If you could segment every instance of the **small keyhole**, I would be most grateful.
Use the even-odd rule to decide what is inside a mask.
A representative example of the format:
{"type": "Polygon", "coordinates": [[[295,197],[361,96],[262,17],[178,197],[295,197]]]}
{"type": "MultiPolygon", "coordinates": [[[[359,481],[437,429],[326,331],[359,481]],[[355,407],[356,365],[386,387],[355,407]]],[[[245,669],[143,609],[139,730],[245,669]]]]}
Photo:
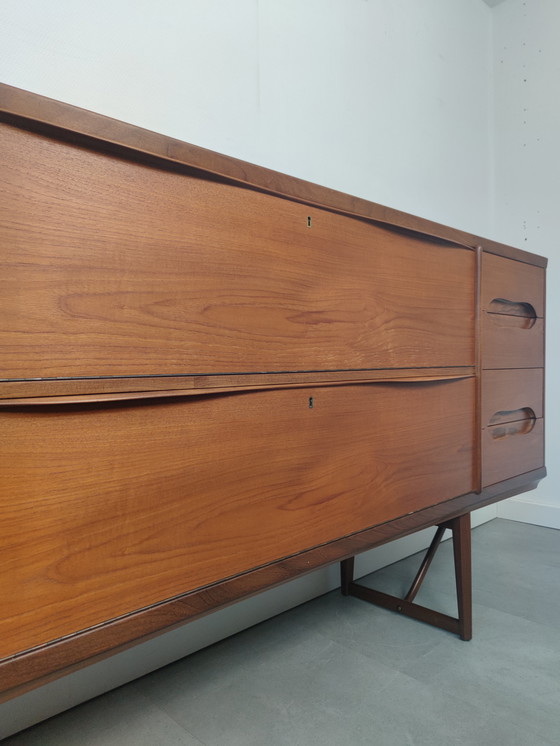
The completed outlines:
{"type": "Polygon", "coordinates": [[[314,408],[314,399],[313,397],[309,397],[309,408],[314,408]]]}
{"type": "Polygon", "coordinates": [[[312,225],[312,220],[311,216],[308,216],[307,219],[307,227],[311,227],[312,225]]]}

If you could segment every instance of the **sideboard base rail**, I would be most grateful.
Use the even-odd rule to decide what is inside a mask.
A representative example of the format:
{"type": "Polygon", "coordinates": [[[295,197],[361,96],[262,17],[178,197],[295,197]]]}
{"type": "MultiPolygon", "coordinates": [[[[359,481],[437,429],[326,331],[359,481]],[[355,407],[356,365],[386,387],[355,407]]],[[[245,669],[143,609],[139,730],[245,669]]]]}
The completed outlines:
{"type": "Polygon", "coordinates": [[[13,698],[55,679],[176,628],[188,622],[305,574],[426,528],[456,519],[466,513],[520,493],[534,489],[545,475],[547,469],[543,467],[484,488],[481,493],[471,492],[340,539],[311,549],[241,575],[232,577],[116,619],[0,661],[0,703],[13,698]]]}
{"type": "Polygon", "coordinates": [[[341,561],[341,590],[343,595],[356,597],[360,599],[459,635],[461,639],[467,641],[472,639],[472,590],[470,513],[466,513],[451,520],[438,524],[436,532],[417,573],[406,595],[402,598],[388,594],[354,582],[354,556],[341,561]],[[427,574],[428,570],[440,544],[446,529],[451,529],[453,544],[458,613],[458,619],[415,603],[414,600],[427,574]]]}

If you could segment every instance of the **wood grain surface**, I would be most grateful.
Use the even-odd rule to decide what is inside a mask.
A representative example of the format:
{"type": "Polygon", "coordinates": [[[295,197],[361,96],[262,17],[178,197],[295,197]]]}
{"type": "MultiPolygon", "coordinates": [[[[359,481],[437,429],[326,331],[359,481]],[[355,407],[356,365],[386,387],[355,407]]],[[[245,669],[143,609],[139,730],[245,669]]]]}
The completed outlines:
{"type": "Polygon", "coordinates": [[[2,428],[0,487],[0,690],[16,692],[113,650],[358,551],[535,486],[543,475],[544,258],[0,84],[0,424],[2,428]]]}
{"type": "Polygon", "coordinates": [[[531,368],[544,367],[544,320],[539,318],[532,323],[526,318],[507,315],[484,313],[482,321],[482,332],[483,366],[488,369],[511,368],[531,368]]]}
{"type": "Polygon", "coordinates": [[[503,434],[504,428],[500,425],[490,426],[483,431],[482,448],[482,464],[483,486],[487,486],[526,472],[542,467],[544,463],[544,423],[542,419],[538,419],[529,427],[523,427],[511,428],[507,434],[503,434]]]}
{"type": "Polygon", "coordinates": [[[449,382],[360,386],[259,392],[145,404],[11,411],[1,415],[5,446],[0,508],[3,606],[0,628],[0,656],[9,655],[193,589],[469,491],[472,487],[474,379],[449,382]]]}
{"type": "Polygon", "coordinates": [[[542,318],[544,314],[545,288],[545,272],[543,268],[517,262],[501,257],[484,253],[482,263],[482,289],[481,300],[483,310],[487,311],[491,310],[491,304],[494,299],[502,299],[520,303],[530,303],[535,310],[537,317],[542,318]]]}
{"type": "Polygon", "coordinates": [[[362,383],[366,382],[439,380],[475,376],[475,366],[460,366],[458,367],[401,369],[397,368],[332,371],[313,371],[284,373],[190,376],[122,377],[66,379],[56,379],[5,381],[0,382],[0,407],[10,405],[10,400],[36,398],[50,399],[70,396],[99,397],[123,394],[123,398],[147,396],[161,392],[165,395],[199,395],[204,393],[267,389],[314,385],[343,385],[351,382],[362,383]]]}
{"type": "Polygon", "coordinates": [[[482,398],[481,419],[483,427],[489,425],[493,416],[500,411],[512,411],[529,407],[533,410],[537,418],[543,417],[544,409],[544,371],[540,369],[516,369],[512,370],[489,370],[483,372],[482,381],[482,398]]]}
{"type": "Polygon", "coordinates": [[[217,583],[110,621],[101,626],[59,639],[51,644],[30,650],[0,662],[0,703],[62,676],[182,625],[186,622],[198,618],[260,592],[287,582],[294,578],[404,536],[449,520],[476,509],[536,488],[540,480],[546,476],[546,468],[541,468],[475,492],[471,492],[348,536],[311,549],[241,575],[221,580],[217,583]]]}
{"type": "Polygon", "coordinates": [[[271,196],[124,161],[4,126],[2,136],[8,160],[0,178],[0,221],[3,250],[0,280],[0,313],[4,321],[0,334],[0,375],[4,378],[286,371],[359,368],[473,365],[472,337],[474,253],[395,234],[366,223],[271,196]]]}

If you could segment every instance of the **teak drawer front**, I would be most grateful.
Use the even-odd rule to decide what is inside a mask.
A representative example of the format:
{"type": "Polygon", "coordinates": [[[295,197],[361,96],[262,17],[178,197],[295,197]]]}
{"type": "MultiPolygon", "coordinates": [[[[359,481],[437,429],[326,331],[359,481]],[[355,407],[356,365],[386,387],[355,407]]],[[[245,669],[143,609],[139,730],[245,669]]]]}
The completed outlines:
{"type": "Polygon", "coordinates": [[[524,370],[500,370],[484,371],[482,377],[482,396],[481,419],[483,428],[482,435],[482,471],[483,487],[543,466],[544,462],[544,429],[543,425],[544,371],[540,369],[526,369],[524,370]]]}
{"type": "Polygon", "coordinates": [[[481,291],[482,309],[488,312],[509,313],[517,314],[523,309],[516,309],[516,304],[530,304],[534,310],[536,317],[542,318],[544,314],[545,292],[545,270],[536,266],[490,254],[484,253],[482,259],[482,272],[481,291]],[[500,303],[493,303],[493,301],[503,301],[500,303]]]}
{"type": "Polygon", "coordinates": [[[482,346],[482,362],[483,368],[491,369],[508,368],[538,368],[544,366],[544,320],[540,318],[531,321],[520,317],[506,315],[483,313],[482,346]]]}
{"type": "Polygon", "coordinates": [[[76,377],[234,373],[408,367],[469,366],[474,362],[474,252],[215,180],[120,159],[3,125],[2,144],[6,160],[0,171],[0,315],[0,378],[76,377]]]}
{"type": "Polygon", "coordinates": [[[512,423],[508,426],[495,425],[484,429],[482,436],[482,487],[487,486],[544,466],[544,423],[542,419],[537,419],[525,429],[522,423],[512,423]]]}
{"type": "MultiPolygon", "coordinates": [[[[482,395],[481,420],[483,427],[490,425],[500,412],[506,413],[511,412],[510,420],[519,419],[514,413],[525,408],[529,408],[533,411],[536,418],[543,418],[544,394],[544,371],[540,369],[522,369],[520,370],[490,370],[482,372],[482,395]]],[[[502,418],[507,421],[505,413],[502,418]]]]}
{"type": "Polygon", "coordinates": [[[272,391],[94,407],[32,407],[1,413],[4,452],[1,480],[0,520],[2,525],[0,658],[219,580],[470,491],[473,486],[474,378],[450,382],[364,385],[272,391]]]}
{"type": "Polygon", "coordinates": [[[545,273],[544,269],[520,262],[485,253],[482,260],[482,288],[481,297],[483,313],[483,337],[482,364],[484,368],[519,368],[542,367],[544,363],[544,329],[545,273]]]}

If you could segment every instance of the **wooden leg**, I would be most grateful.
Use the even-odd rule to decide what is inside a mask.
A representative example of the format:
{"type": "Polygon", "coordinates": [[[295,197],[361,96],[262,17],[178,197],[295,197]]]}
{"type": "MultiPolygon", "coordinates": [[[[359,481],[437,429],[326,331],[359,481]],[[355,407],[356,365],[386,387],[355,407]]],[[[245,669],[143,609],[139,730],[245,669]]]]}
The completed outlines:
{"type": "Polygon", "coordinates": [[[354,556],[340,562],[341,578],[341,589],[342,595],[346,596],[350,595],[350,586],[353,582],[354,570],[354,556]]]}
{"type": "Polygon", "coordinates": [[[467,513],[438,526],[435,535],[418,572],[405,598],[396,597],[353,582],[354,558],[350,558],[341,562],[341,588],[343,595],[350,595],[430,624],[457,634],[465,641],[472,639],[471,553],[470,534],[470,514],[467,513]],[[458,618],[451,617],[413,602],[439,546],[446,528],[452,529],[458,611],[458,618]]]}
{"type": "Polygon", "coordinates": [[[470,512],[454,520],[452,525],[456,584],[458,613],[460,628],[459,633],[462,639],[467,641],[472,639],[472,577],[471,554],[471,535],[470,512]]]}

